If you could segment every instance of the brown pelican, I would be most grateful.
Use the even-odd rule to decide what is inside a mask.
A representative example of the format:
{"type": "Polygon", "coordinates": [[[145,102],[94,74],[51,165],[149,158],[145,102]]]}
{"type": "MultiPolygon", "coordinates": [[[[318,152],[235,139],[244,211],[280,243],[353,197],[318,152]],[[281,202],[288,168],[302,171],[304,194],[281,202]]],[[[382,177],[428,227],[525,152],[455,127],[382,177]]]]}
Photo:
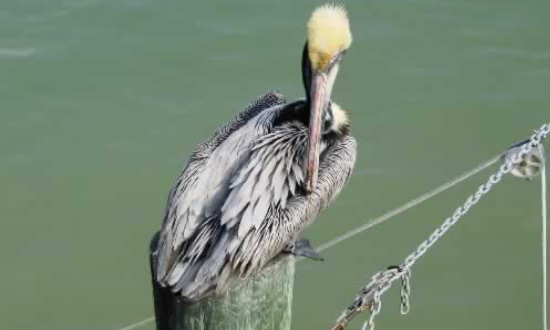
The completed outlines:
{"type": "Polygon", "coordinates": [[[355,162],[356,142],[350,135],[347,115],[330,97],[341,59],[352,42],[347,13],[341,5],[324,5],[315,10],[308,22],[306,43],[302,57],[302,76],[306,94],[305,100],[286,103],[280,94],[270,93],[256,101],[229,123],[217,130],[211,139],[197,146],[169,195],[157,251],[156,278],[159,283],[193,302],[210,294],[224,292],[233,279],[257,273],[270,261],[283,252],[314,258],[319,256],[306,240],[300,240],[300,234],[335,197],[348,180],[355,162]]]}

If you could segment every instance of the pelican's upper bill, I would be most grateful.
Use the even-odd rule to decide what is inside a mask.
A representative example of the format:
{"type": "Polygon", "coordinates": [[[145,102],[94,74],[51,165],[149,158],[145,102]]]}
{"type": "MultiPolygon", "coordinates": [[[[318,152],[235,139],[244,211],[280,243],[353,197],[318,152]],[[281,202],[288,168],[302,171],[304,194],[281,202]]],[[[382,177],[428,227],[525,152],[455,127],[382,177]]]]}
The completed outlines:
{"type": "Polygon", "coordinates": [[[313,70],[321,71],[325,69],[329,63],[331,59],[339,53],[349,48],[352,42],[352,37],[349,24],[349,20],[345,9],[342,5],[330,4],[326,4],[316,9],[312,14],[307,26],[308,49],[309,55],[313,70]]]}

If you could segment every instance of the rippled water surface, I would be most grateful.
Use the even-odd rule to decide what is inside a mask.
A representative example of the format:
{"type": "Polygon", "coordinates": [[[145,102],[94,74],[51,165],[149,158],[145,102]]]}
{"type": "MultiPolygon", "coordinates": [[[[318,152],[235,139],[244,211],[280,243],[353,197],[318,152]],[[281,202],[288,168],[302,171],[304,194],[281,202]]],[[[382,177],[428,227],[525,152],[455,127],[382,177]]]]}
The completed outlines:
{"type": "MultiPolygon", "coordinates": [[[[158,228],[167,193],[184,159],[196,144],[263,92],[279,89],[290,101],[302,95],[299,67],[307,17],[317,1],[224,1],[198,2],[159,0],[1,0],[0,15],[0,329],[116,330],[152,315],[152,303],[146,252],[148,238],[158,228]]],[[[500,152],[505,147],[525,137],[550,118],[550,2],[543,0],[388,0],[347,1],[355,41],[340,70],[333,97],[350,112],[353,133],[361,144],[356,172],[348,188],[307,234],[318,245],[419,195],[500,152]]],[[[399,316],[397,289],[384,296],[384,308],[377,322],[378,329],[537,329],[541,327],[540,202],[538,181],[528,182],[507,178],[413,269],[411,314],[399,316]]],[[[293,329],[326,329],[372,273],[401,261],[489,175],[488,171],[381,226],[324,252],[325,262],[300,262],[296,278],[293,329]]],[[[354,322],[350,329],[360,329],[360,322],[354,322]]],[[[139,329],[153,329],[152,322],[139,329]]]]}

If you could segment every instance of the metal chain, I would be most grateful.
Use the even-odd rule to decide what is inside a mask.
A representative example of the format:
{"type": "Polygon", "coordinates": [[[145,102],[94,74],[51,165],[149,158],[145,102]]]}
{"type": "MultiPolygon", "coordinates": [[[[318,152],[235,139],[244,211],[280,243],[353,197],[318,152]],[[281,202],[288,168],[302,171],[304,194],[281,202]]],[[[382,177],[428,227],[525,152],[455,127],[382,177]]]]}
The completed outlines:
{"type": "Polygon", "coordinates": [[[521,148],[510,157],[506,158],[504,162],[496,173],[490,176],[486,183],[482,184],[475,193],[467,198],[463,205],[456,209],[452,216],[446,219],[443,224],[432,233],[427,240],[421,243],[415,251],[406,258],[403,264],[399,267],[393,267],[385,271],[375,274],[367,285],[362,288],[361,294],[357,296],[352,306],[345,310],[338,319],[337,323],[345,324],[350,311],[360,311],[366,309],[371,301],[370,309],[371,313],[369,318],[363,325],[362,330],[374,330],[374,320],[381,310],[381,297],[391,286],[395,280],[400,279],[402,284],[401,291],[401,314],[407,314],[410,308],[410,287],[411,267],[453,226],[458,222],[458,220],[468,212],[472,206],[476,205],[483,196],[490,192],[493,186],[501,181],[504,175],[509,173],[516,165],[520,163],[527,154],[540,145],[541,141],[550,133],[550,124],[545,124],[531,136],[530,140],[521,146],[521,148]]]}
{"type": "Polygon", "coordinates": [[[376,315],[378,315],[381,309],[381,302],[380,295],[382,295],[378,292],[374,293],[374,298],[371,311],[371,314],[367,322],[363,323],[362,330],[374,330],[375,325],[374,320],[376,315]]]}
{"type": "Polygon", "coordinates": [[[468,212],[471,207],[478,203],[481,198],[491,190],[494,185],[501,181],[502,177],[511,171],[515,165],[521,162],[524,156],[528,154],[531,150],[539,145],[542,139],[546,137],[550,131],[550,124],[545,124],[533,134],[529,142],[522,145],[521,149],[511,157],[501,166],[497,172],[491,176],[485,184],[481,185],[475,194],[467,198],[466,202],[461,207],[457,208],[453,215],[445,220],[443,224],[430,235],[430,237],[419,246],[416,251],[407,257],[402,267],[408,269],[421,257],[425,254],[428,249],[432,246],[464,215],[468,212]]]}
{"type": "Polygon", "coordinates": [[[406,269],[404,273],[402,274],[401,278],[402,282],[400,295],[401,299],[401,302],[400,311],[402,315],[407,315],[410,310],[410,281],[411,273],[410,269],[406,269]]]}

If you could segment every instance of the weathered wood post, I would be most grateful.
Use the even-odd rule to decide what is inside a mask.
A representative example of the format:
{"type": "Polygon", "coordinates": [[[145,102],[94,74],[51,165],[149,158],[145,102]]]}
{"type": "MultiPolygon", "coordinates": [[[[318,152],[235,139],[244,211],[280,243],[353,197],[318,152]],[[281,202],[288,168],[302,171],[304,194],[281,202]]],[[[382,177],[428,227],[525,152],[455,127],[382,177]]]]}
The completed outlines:
{"type": "Polygon", "coordinates": [[[153,290],[156,325],[157,330],[290,330],[291,318],[292,294],[294,278],[294,258],[289,256],[281,258],[269,266],[259,275],[241,280],[233,285],[227,293],[221,296],[207,298],[195,304],[188,304],[157,283],[154,276],[156,264],[156,259],[153,253],[156,249],[159,237],[158,232],[152,239],[149,251],[153,290]]]}

